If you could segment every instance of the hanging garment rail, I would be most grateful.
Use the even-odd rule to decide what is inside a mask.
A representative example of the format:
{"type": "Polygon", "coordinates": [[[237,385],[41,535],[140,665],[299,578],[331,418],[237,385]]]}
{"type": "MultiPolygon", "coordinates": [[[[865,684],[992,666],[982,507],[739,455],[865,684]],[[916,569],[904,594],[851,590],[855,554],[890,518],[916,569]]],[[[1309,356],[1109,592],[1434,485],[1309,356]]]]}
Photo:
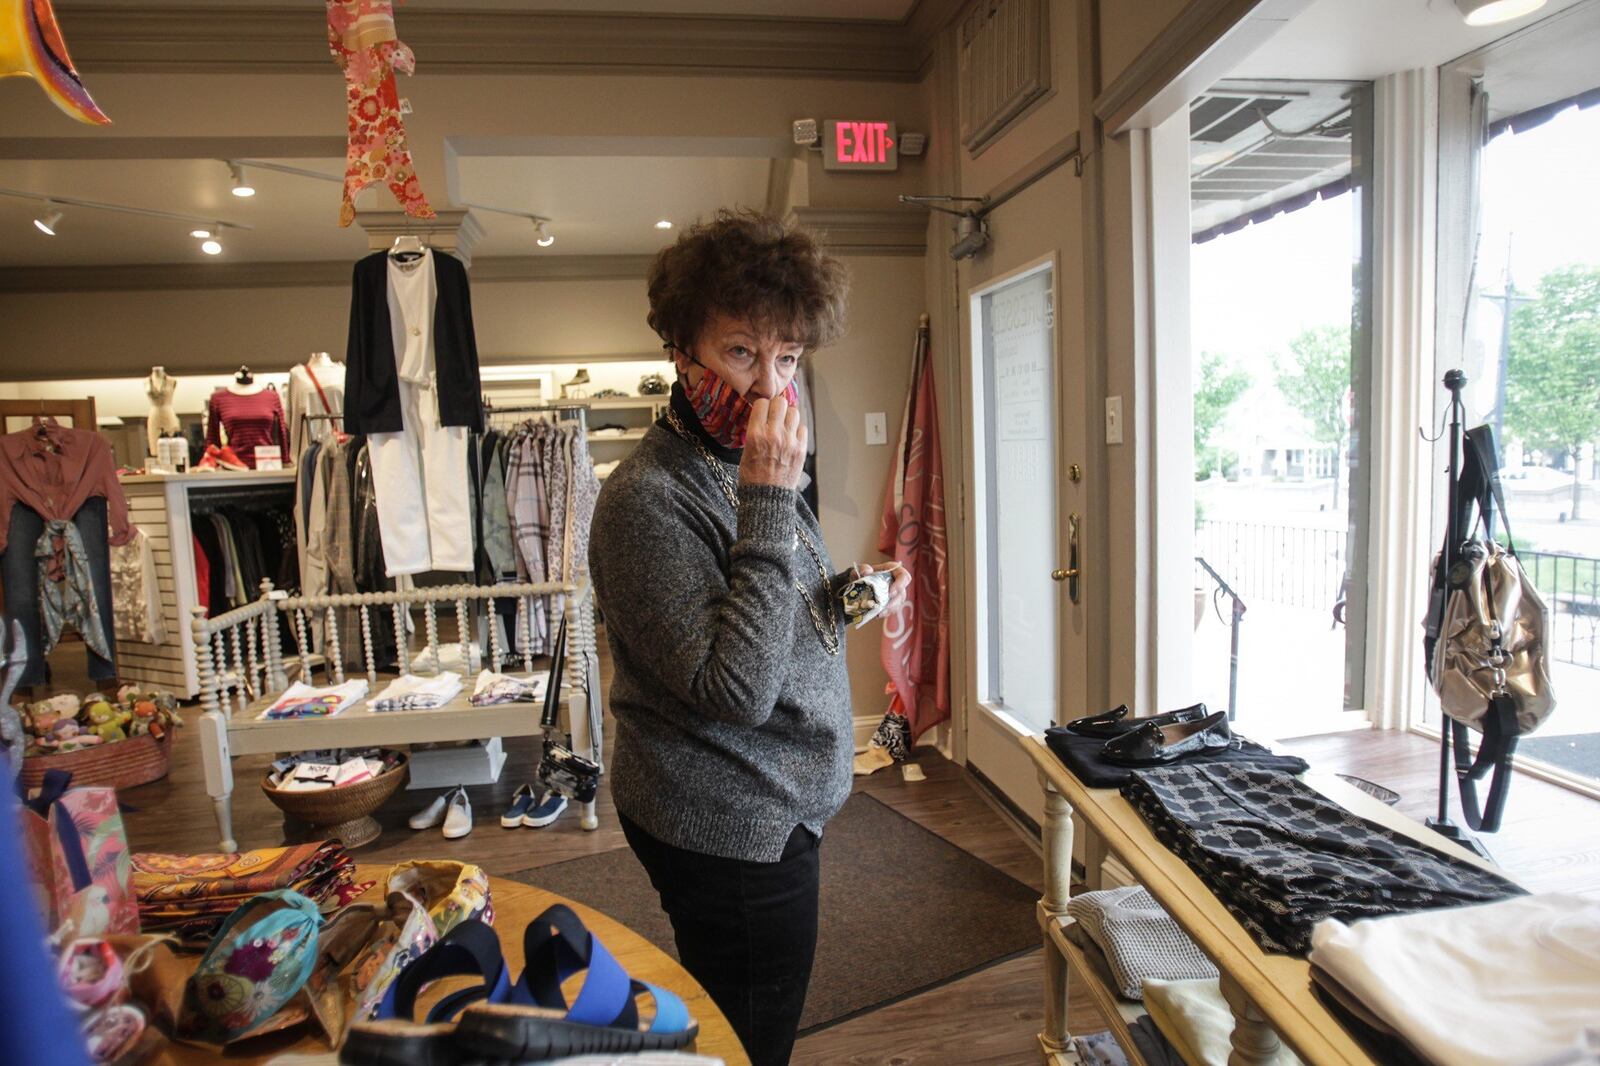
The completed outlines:
{"type": "Polygon", "coordinates": [[[292,483],[281,483],[246,489],[233,488],[193,491],[189,493],[190,513],[209,513],[222,507],[235,507],[276,508],[293,504],[294,487],[292,483]]]}

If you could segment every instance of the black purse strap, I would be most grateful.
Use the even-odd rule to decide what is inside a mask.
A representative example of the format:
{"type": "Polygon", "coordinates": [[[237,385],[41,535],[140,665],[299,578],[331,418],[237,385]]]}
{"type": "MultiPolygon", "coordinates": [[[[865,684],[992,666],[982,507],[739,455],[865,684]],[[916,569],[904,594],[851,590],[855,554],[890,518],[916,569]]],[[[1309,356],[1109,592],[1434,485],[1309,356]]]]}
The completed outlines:
{"type": "Polygon", "coordinates": [[[1468,726],[1449,718],[1444,725],[1451,730],[1454,749],[1453,755],[1464,820],[1473,831],[1496,832],[1500,826],[1513,773],[1513,759],[1518,739],[1515,701],[1507,696],[1492,697],[1483,722],[1483,734],[1475,759],[1469,749],[1470,735],[1468,726]],[[1476,783],[1493,769],[1486,799],[1480,807],[1476,783]]]}

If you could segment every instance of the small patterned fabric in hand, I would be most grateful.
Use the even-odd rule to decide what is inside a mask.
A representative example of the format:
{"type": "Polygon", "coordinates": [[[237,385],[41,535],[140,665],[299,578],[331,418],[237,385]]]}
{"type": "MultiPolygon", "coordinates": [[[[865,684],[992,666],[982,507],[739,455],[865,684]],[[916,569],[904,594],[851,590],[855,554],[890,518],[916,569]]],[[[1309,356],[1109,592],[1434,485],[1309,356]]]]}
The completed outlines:
{"type": "Polygon", "coordinates": [[[413,52],[396,37],[392,0],[326,0],[329,47],[336,62],[344,72],[347,85],[348,119],[347,164],[339,225],[348,227],[355,218],[354,196],[371,184],[385,183],[407,214],[420,219],[436,217],[416,178],[397,89],[395,70],[411,75],[416,67],[413,52]]]}

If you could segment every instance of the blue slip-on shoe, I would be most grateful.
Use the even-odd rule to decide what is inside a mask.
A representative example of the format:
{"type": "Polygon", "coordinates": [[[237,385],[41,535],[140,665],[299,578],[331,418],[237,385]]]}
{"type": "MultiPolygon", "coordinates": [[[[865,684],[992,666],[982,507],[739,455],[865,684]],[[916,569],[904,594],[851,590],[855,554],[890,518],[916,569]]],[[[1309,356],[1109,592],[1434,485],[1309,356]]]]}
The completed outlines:
{"type": "Polygon", "coordinates": [[[500,824],[505,828],[511,829],[520,827],[525,824],[525,817],[536,804],[536,797],[530,784],[523,784],[514,792],[511,803],[500,818],[500,824]]]}
{"type": "Polygon", "coordinates": [[[527,810],[522,819],[522,825],[534,828],[541,828],[552,824],[568,807],[568,797],[548,789],[539,798],[538,802],[527,810]]]}

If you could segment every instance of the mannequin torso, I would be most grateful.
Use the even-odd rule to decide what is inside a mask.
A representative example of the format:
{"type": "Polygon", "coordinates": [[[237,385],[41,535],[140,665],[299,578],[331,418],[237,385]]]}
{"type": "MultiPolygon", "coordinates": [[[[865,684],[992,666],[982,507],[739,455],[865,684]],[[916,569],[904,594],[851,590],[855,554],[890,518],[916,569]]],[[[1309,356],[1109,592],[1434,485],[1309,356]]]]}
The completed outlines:
{"type": "Polygon", "coordinates": [[[165,372],[164,367],[157,366],[152,368],[146,382],[150,409],[147,418],[147,442],[149,455],[157,455],[157,443],[163,433],[172,434],[180,432],[181,424],[172,404],[177,382],[165,372]]]}

